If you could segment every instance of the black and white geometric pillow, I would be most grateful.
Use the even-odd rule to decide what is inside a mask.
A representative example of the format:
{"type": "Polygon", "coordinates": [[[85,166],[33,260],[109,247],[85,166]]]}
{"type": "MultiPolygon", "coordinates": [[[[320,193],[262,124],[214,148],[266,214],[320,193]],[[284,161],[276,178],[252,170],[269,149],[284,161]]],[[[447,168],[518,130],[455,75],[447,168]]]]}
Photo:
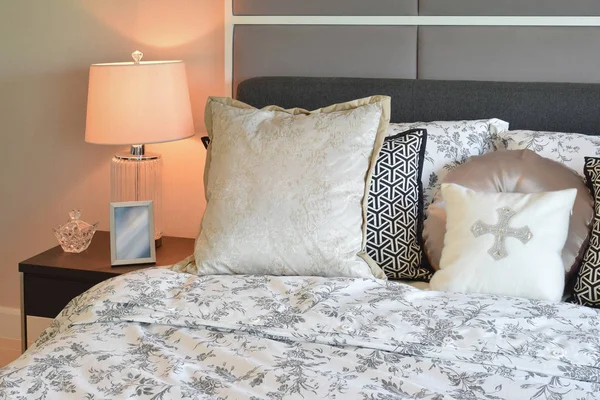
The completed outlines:
{"type": "Polygon", "coordinates": [[[589,186],[592,191],[594,198],[594,214],[592,226],[592,230],[590,234],[588,247],[584,255],[582,263],[576,279],[573,297],[575,303],[591,307],[600,308],[600,158],[589,157],[585,157],[584,172],[589,186]]]}
{"type": "Polygon", "coordinates": [[[367,211],[367,235],[366,252],[383,270],[389,279],[400,279],[428,281],[431,276],[431,271],[422,265],[424,259],[422,242],[423,208],[423,194],[421,178],[427,137],[426,129],[414,129],[386,138],[377,160],[372,178],[367,211]]]}

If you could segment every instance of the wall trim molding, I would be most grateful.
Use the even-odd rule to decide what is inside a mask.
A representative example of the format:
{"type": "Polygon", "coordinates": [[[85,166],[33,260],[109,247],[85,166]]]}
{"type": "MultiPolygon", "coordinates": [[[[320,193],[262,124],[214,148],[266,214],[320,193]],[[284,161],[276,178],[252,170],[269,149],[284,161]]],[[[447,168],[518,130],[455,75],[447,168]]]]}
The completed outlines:
{"type": "Polygon", "coordinates": [[[404,25],[427,26],[545,26],[558,27],[562,26],[569,27],[600,27],[600,17],[596,16],[473,16],[282,16],[232,15],[231,1],[226,1],[226,29],[230,30],[228,25],[361,25],[381,25],[400,26],[404,25]]]}
{"type": "MultiPolygon", "coordinates": [[[[17,308],[12,308],[0,306],[0,338],[21,341],[20,330],[20,310],[17,308]]],[[[28,323],[28,341],[31,345],[39,336],[48,326],[52,320],[47,318],[33,317],[29,316],[27,319],[28,323]]]]}

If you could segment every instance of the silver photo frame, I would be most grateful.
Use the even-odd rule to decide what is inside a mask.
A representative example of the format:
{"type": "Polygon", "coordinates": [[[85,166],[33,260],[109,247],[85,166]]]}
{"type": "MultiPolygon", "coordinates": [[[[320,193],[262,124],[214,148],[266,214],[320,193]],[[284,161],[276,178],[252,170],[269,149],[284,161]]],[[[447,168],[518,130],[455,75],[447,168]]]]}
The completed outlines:
{"type": "Polygon", "coordinates": [[[129,202],[110,202],[110,234],[111,266],[152,263],[156,263],[156,256],[154,232],[154,213],[152,201],[133,201],[129,202]]]}

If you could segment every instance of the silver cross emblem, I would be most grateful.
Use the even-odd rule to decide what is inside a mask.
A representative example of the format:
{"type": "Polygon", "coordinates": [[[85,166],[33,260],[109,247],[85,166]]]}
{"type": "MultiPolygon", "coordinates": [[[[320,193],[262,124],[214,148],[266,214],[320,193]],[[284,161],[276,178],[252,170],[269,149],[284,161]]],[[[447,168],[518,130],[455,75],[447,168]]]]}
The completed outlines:
{"type": "Polygon", "coordinates": [[[506,238],[511,237],[516,238],[524,244],[526,244],[533,236],[528,226],[520,228],[513,228],[509,227],[510,220],[516,213],[507,207],[498,208],[499,220],[496,225],[490,225],[479,220],[471,227],[471,231],[475,237],[478,237],[485,234],[491,234],[495,236],[494,244],[487,252],[496,260],[500,260],[508,256],[508,253],[505,246],[505,242],[506,238]]]}

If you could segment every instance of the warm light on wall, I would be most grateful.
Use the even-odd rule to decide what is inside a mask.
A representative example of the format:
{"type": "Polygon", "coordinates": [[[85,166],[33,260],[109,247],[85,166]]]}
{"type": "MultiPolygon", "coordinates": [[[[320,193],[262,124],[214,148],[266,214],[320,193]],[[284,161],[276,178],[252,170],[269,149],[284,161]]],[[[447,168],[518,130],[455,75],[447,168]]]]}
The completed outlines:
{"type": "Polygon", "coordinates": [[[103,1],[92,1],[78,2],[85,10],[122,35],[148,46],[163,48],[170,48],[183,46],[207,35],[217,29],[222,29],[224,21],[220,18],[202,18],[207,15],[215,15],[217,8],[222,11],[223,5],[221,0],[202,1],[194,0],[144,0],[142,2],[103,1]],[[121,8],[134,8],[135,10],[119,12],[121,8]],[[133,21],[128,16],[133,14],[137,17],[133,21]]]}

